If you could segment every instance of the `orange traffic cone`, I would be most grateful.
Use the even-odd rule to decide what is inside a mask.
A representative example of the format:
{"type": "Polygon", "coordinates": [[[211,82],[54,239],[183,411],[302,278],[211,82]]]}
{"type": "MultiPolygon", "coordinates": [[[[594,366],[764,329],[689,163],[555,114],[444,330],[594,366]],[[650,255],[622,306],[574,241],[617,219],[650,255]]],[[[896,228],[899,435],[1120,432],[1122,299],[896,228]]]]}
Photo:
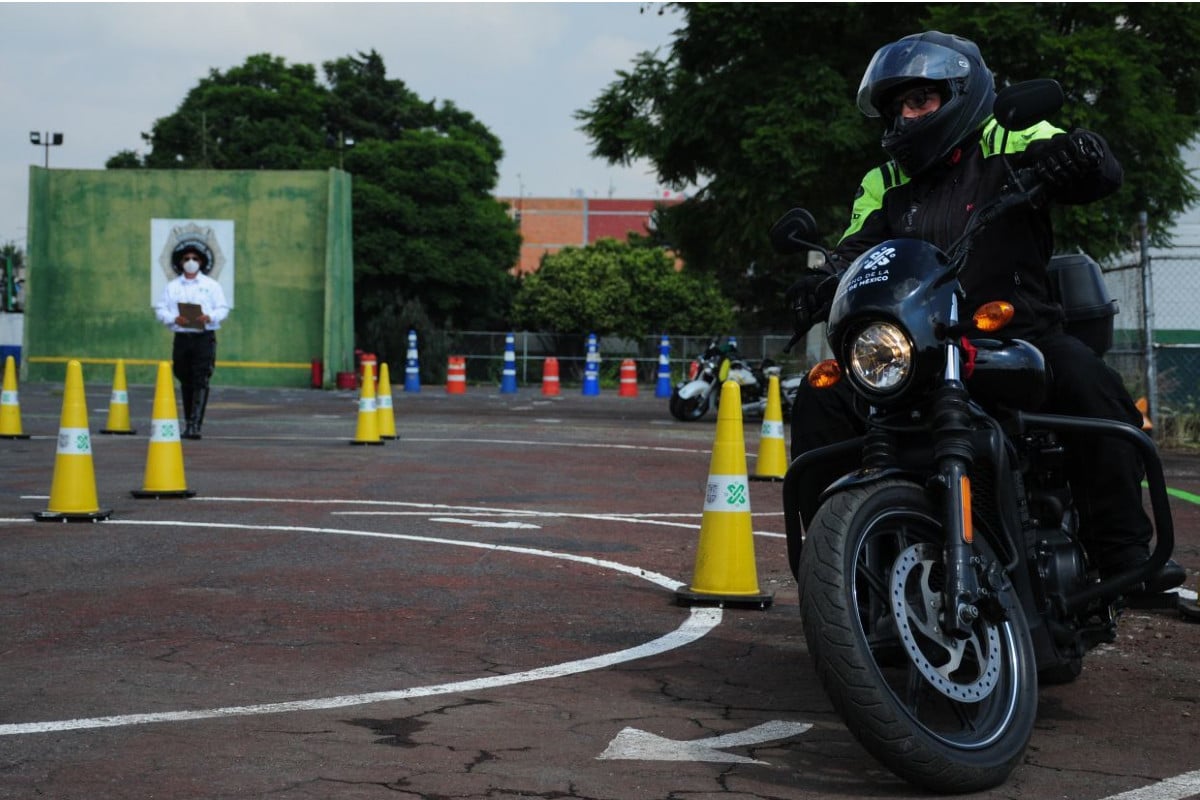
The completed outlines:
{"type": "Polygon", "coordinates": [[[189,498],[195,495],[195,491],[187,489],[184,471],[183,452],[170,362],[160,361],[158,368],[143,489],[130,491],[134,498],[189,498]]]}
{"type": "Polygon", "coordinates": [[[34,520],[41,521],[77,522],[104,520],[112,514],[111,509],[100,509],[98,504],[81,364],[78,360],[70,360],[68,365],[51,491],[47,511],[34,513],[34,520]]]}
{"type": "Polygon", "coordinates": [[[1143,431],[1149,431],[1153,429],[1153,425],[1148,415],[1148,399],[1144,396],[1135,401],[1135,405],[1142,415],[1142,425],[1141,427],[1143,431]]]}
{"type": "Polygon", "coordinates": [[[137,432],[131,427],[124,361],[118,358],[115,368],[114,380],[106,426],[100,432],[104,434],[111,434],[130,435],[137,432]]]}
{"type": "Polygon", "coordinates": [[[15,362],[14,357],[10,355],[5,357],[5,365],[2,388],[0,392],[0,439],[29,439],[29,435],[23,433],[21,421],[15,362]]]}
{"type": "Polygon", "coordinates": [[[390,386],[390,377],[388,364],[385,362],[380,364],[380,375],[378,383],[376,403],[377,424],[380,438],[392,440],[397,438],[396,428],[393,405],[393,399],[390,386]]]}
{"type": "Polygon", "coordinates": [[[384,444],[379,435],[379,430],[373,364],[364,361],[362,367],[362,377],[355,438],[349,442],[354,445],[380,445],[384,444]]]}
{"type": "Polygon", "coordinates": [[[784,441],[784,423],[782,417],[781,397],[779,376],[771,373],[768,380],[768,396],[761,431],[759,450],[755,473],[751,480],[782,481],[788,466],[784,441]]]}
{"type": "Polygon", "coordinates": [[[638,393],[637,382],[636,362],[632,359],[625,359],[622,363],[620,369],[618,397],[636,397],[638,393]]]}
{"type": "Polygon", "coordinates": [[[559,365],[556,357],[547,357],[544,362],[543,374],[541,392],[543,396],[558,396],[560,392],[559,365]]]}
{"type": "Polygon", "coordinates": [[[712,453],[693,582],[687,588],[676,590],[676,600],[679,605],[724,605],[766,608],[772,603],[772,594],[760,592],[757,580],[744,443],[740,388],[735,381],[726,381],[722,386],[718,413],[716,435],[712,453]]]}
{"type": "Polygon", "coordinates": [[[462,356],[450,356],[448,359],[448,364],[446,390],[446,394],[465,394],[466,390],[466,369],[465,364],[466,358],[462,356]]]}

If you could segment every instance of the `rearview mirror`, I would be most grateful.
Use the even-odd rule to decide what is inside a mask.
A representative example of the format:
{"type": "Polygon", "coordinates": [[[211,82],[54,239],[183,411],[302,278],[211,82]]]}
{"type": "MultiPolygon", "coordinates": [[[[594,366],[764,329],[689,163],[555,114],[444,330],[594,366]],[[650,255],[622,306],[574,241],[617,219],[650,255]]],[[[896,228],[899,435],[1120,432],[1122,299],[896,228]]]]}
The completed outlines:
{"type": "Polygon", "coordinates": [[[820,250],[819,246],[812,243],[818,234],[816,220],[810,212],[802,208],[792,208],[772,225],[769,234],[770,243],[776,254],[789,255],[808,250],[820,250]]]}
{"type": "Polygon", "coordinates": [[[1036,79],[1008,86],[999,91],[993,107],[993,114],[1002,127],[1008,130],[1024,130],[1043,120],[1049,119],[1061,109],[1064,101],[1064,95],[1060,84],[1052,79],[1036,79]]]}

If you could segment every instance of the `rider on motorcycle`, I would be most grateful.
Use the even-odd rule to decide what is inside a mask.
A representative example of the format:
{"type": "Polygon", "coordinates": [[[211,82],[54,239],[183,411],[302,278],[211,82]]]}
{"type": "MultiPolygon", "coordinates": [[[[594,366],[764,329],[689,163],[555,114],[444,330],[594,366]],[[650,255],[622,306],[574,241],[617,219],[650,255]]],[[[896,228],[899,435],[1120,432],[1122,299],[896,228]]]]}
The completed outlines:
{"type": "MultiPolygon", "coordinates": [[[[946,250],[960,236],[979,198],[995,197],[1010,177],[999,151],[1021,154],[1015,166],[1032,166],[1047,186],[1050,201],[1078,204],[1099,200],[1120,188],[1122,168],[1101,136],[1077,127],[1068,133],[1044,122],[1024,131],[1004,132],[990,113],[995,99],[994,79],[973,41],[934,31],[909,36],[878,49],[867,68],[858,91],[857,104],[866,116],[883,118],[886,126],[881,145],[892,160],[866,174],[854,200],[850,223],[833,255],[833,267],[840,274],[854,258],[876,244],[894,238],[920,238],[946,250]]],[[[1055,246],[1047,201],[1004,214],[978,237],[960,279],[966,295],[966,314],[987,301],[1008,300],[1016,312],[1004,335],[1029,340],[1042,351],[1052,377],[1045,412],[1118,420],[1140,428],[1142,418],[1117,373],[1080,340],[1064,332],[1064,309],[1051,298],[1047,264],[1055,246]]],[[[1103,577],[1148,560],[1152,526],[1141,504],[1141,463],[1132,445],[1108,436],[1104,441],[1078,436],[1068,439],[1068,472],[1081,515],[1082,540],[1103,577]]],[[[827,390],[802,385],[792,410],[791,457],[862,433],[862,415],[846,380],[827,390]]],[[[827,318],[837,281],[829,272],[811,269],[788,290],[787,298],[798,334],[827,318]]],[[[1147,592],[1160,592],[1181,584],[1187,575],[1179,564],[1171,560],[1145,584],[1147,592]]]]}

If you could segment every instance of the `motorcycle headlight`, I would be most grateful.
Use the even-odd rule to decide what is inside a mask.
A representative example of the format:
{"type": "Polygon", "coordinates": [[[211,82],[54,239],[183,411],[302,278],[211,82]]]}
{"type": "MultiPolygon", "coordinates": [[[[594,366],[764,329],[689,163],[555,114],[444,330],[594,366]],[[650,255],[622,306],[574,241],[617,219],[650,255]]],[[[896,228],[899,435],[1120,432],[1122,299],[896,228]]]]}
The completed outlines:
{"type": "Polygon", "coordinates": [[[850,343],[848,360],[852,375],[865,389],[882,394],[892,394],[903,386],[913,371],[913,345],[909,338],[898,326],[885,322],[874,322],[861,329],[850,343]]]}

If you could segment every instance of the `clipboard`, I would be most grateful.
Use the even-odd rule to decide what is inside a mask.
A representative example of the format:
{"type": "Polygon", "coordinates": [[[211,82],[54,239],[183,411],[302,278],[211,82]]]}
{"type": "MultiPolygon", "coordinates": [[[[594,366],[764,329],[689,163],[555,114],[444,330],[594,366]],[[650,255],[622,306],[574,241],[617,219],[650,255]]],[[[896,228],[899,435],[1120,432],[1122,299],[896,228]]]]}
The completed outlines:
{"type": "Polygon", "coordinates": [[[205,330],[205,324],[201,319],[203,313],[200,304],[179,302],[178,307],[179,315],[185,318],[188,322],[182,327],[198,330],[205,330]]]}

